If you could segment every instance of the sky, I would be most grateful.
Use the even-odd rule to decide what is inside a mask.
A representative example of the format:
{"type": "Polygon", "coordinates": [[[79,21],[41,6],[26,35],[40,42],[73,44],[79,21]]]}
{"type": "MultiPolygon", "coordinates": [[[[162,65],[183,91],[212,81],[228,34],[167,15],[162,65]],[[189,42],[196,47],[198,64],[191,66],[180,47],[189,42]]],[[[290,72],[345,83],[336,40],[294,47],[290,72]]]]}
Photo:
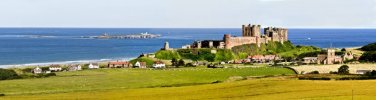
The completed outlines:
{"type": "Polygon", "coordinates": [[[264,26],[271,26],[293,28],[376,28],[376,0],[0,0],[0,27],[83,27],[88,28],[92,27],[99,28],[240,28],[242,24],[260,24],[264,26]]]}

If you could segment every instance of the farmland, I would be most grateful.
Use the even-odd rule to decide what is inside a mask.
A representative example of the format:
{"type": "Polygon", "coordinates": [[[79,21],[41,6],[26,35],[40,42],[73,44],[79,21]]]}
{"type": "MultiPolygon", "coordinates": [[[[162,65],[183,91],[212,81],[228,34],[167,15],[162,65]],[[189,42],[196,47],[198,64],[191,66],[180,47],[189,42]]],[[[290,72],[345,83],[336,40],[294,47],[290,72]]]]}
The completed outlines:
{"type": "Polygon", "coordinates": [[[218,82],[222,82],[226,80],[232,76],[254,76],[277,75],[283,75],[281,74],[290,75],[295,73],[291,70],[283,68],[263,67],[258,68],[236,68],[218,69],[196,68],[185,68],[163,69],[155,70],[157,69],[108,69],[90,70],[71,72],[61,72],[57,73],[57,76],[46,78],[19,79],[17,80],[8,80],[0,81],[0,93],[7,95],[16,95],[39,94],[46,94],[86,91],[99,91],[103,90],[124,89],[149,88],[158,87],[169,87],[182,86],[204,84],[209,84],[218,82]]]}

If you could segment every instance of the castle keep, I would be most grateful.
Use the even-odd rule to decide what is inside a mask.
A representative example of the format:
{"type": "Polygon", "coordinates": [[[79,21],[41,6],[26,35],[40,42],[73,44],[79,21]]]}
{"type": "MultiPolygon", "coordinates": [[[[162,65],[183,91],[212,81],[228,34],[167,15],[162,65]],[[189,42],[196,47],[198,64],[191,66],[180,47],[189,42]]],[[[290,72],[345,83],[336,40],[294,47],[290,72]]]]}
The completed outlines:
{"type": "Polygon", "coordinates": [[[247,24],[249,25],[243,25],[242,28],[242,37],[233,37],[229,34],[225,34],[224,37],[225,47],[226,49],[230,49],[233,47],[246,44],[256,44],[259,46],[263,43],[267,43],[271,41],[274,42],[279,42],[284,43],[282,42],[288,41],[288,30],[284,28],[280,28],[270,27],[264,28],[264,34],[261,33],[261,25],[253,25],[247,24]]]}
{"type": "Polygon", "coordinates": [[[288,41],[288,29],[284,28],[269,27],[265,28],[262,34],[261,29],[261,25],[253,25],[249,24],[247,25],[243,25],[242,28],[242,36],[240,37],[231,36],[230,34],[225,34],[223,38],[223,40],[212,40],[196,41],[191,45],[186,45],[181,48],[185,48],[183,49],[192,48],[221,48],[230,49],[233,47],[242,45],[247,44],[257,44],[260,48],[260,45],[264,43],[265,44],[269,42],[279,42],[284,43],[282,42],[288,41]]]}

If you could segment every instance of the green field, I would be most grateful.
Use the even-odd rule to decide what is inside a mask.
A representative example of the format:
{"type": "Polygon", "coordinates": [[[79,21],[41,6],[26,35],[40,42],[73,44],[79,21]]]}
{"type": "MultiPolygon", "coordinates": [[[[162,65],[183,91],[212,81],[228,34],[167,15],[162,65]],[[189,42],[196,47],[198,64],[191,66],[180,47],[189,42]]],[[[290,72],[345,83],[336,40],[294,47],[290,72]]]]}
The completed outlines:
{"type": "Polygon", "coordinates": [[[0,99],[10,100],[39,99],[108,99],[112,100],[123,99],[165,99],[237,99],[241,100],[248,99],[264,100],[268,99],[272,100],[279,99],[303,99],[307,100],[314,99],[331,99],[350,100],[353,96],[355,100],[364,99],[372,99],[376,97],[376,80],[348,81],[320,81],[298,80],[292,76],[281,76],[257,79],[251,79],[239,81],[226,81],[232,76],[257,76],[289,74],[294,74],[294,72],[288,69],[283,68],[263,67],[258,68],[237,68],[217,69],[195,68],[163,69],[165,70],[139,69],[111,69],[91,70],[72,72],[60,72],[57,77],[12,80],[0,81],[0,93],[7,95],[0,97],[0,99]],[[222,83],[217,83],[219,81],[222,83]]]}
{"type": "Polygon", "coordinates": [[[43,94],[48,93],[76,92],[79,91],[97,91],[101,90],[124,89],[156,87],[160,87],[183,86],[187,85],[208,84],[215,82],[219,82],[224,81],[231,76],[257,76],[270,75],[293,74],[292,70],[281,68],[261,67],[263,68],[239,68],[217,69],[197,68],[193,68],[163,69],[159,70],[151,69],[111,69],[89,70],[73,72],[63,72],[57,73],[57,76],[46,78],[22,79],[14,80],[10,80],[0,81],[0,93],[7,95],[43,94]]]}

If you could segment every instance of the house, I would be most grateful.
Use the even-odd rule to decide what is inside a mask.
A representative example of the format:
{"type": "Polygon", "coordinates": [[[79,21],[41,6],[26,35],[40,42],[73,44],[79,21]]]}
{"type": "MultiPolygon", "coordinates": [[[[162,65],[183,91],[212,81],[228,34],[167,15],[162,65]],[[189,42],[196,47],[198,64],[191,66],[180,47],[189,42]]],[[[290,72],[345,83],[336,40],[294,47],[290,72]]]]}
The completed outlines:
{"type": "Polygon", "coordinates": [[[49,67],[49,71],[54,72],[62,71],[62,67],[59,65],[52,65],[49,67]]]}
{"type": "Polygon", "coordinates": [[[343,60],[351,60],[355,58],[352,52],[350,51],[351,52],[346,52],[343,56],[343,60]]]}
{"type": "Polygon", "coordinates": [[[165,63],[164,63],[161,61],[156,61],[155,63],[154,61],[153,67],[156,68],[165,68],[165,63]]]}
{"type": "Polygon", "coordinates": [[[121,62],[117,61],[118,62],[109,62],[108,65],[109,68],[131,68],[132,66],[132,64],[128,62],[124,61],[125,62],[121,62]]]}
{"type": "Polygon", "coordinates": [[[304,63],[309,64],[307,63],[312,63],[314,62],[311,62],[316,60],[316,63],[319,64],[328,64],[343,63],[343,58],[344,57],[335,55],[335,49],[330,48],[326,50],[326,54],[318,54],[317,57],[304,57],[306,58],[305,60],[303,57],[304,63]]]}
{"type": "Polygon", "coordinates": [[[317,63],[317,59],[319,58],[315,57],[304,57],[303,60],[304,60],[303,63],[306,64],[316,64],[317,63]]]}
{"type": "Polygon", "coordinates": [[[146,62],[141,62],[137,61],[134,65],[134,67],[143,68],[147,68],[147,66],[146,62]]]}
{"type": "Polygon", "coordinates": [[[277,60],[281,60],[280,59],[277,55],[265,55],[264,58],[265,62],[273,62],[277,60]]]}
{"type": "Polygon", "coordinates": [[[249,60],[244,60],[244,62],[248,62],[263,63],[268,63],[273,62],[277,60],[281,60],[279,56],[277,55],[255,55],[251,56],[248,56],[247,59],[249,60]]]}
{"type": "Polygon", "coordinates": [[[262,55],[256,55],[252,56],[248,56],[249,60],[250,58],[252,62],[261,63],[263,63],[265,61],[265,57],[262,55]]]}
{"type": "Polygon", "coordinates": [[[37,67],[33,69],[33,73],[35,74],[39,74],[42,73],[43,70],[41,68],[37,67]]]}
{"type": "Polygon", "coordinates": [[[77,71],[82,70],[82,69],[81,65],[71,65],[68,67],[68,71],[77,71]]]}
{"type": "Polygon", "coordinates": [[[90,69],[99,69],[99,64],[97,63],[92,64],[94,63],[90,63],[88,67],[90,69]]]}

